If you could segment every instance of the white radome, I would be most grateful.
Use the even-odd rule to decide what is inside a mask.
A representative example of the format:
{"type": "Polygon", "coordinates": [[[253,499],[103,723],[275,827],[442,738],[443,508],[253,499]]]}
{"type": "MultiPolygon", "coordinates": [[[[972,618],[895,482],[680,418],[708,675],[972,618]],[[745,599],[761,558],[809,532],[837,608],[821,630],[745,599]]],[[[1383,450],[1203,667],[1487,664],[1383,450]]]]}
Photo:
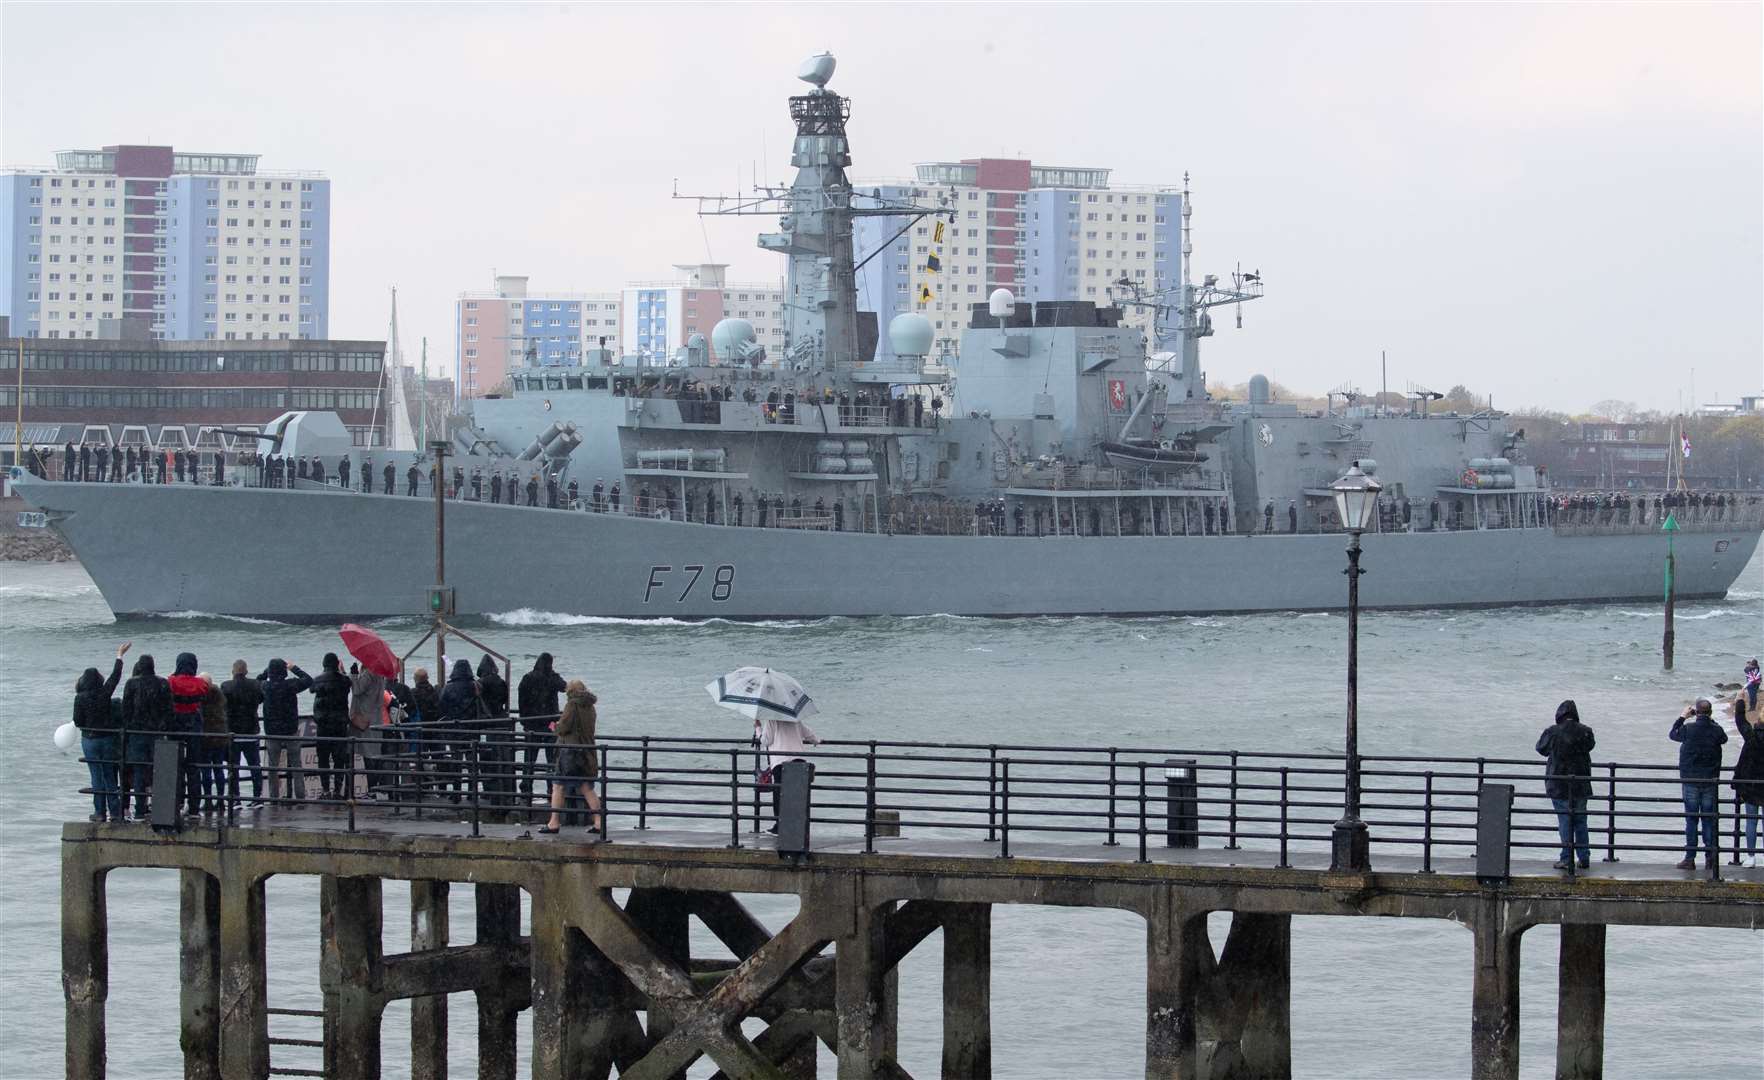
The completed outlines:
{"type": "Polygon", "coordinates": [[[1008,289],[1000,288],[991,293],[989,299],[989,311],[992,316],[1000,318],[1008,317],[1014,314],[1015,308],[1015,301],[1014,294],[1008,289]]]}
{"type": "Polygon", "coordinates": [[[929,354],[934,338],[932,324],[925,316],[916,312],[907,312],[895,316],[889,323],[888,333],[893,352],[898,356],[925,356],[929,354]]]}
{"type": "Polygon", "coordinates": [[[752,323],[747,320],[738,318],[726,318],[718,322],[713,328],[711,336],[711,344],[718,358],[725,361],[739,357],[743,346],[754,341],[757,337],[752,323]]]}
{"type": "Polygon", "coordinates": [[[831,53],[823,53],[812,56],[804,61],[800,67],[797,76],[801,80],[812,84],[819,88],[824,88],[833,75],[836,67],[836,59],[831,53]]]}

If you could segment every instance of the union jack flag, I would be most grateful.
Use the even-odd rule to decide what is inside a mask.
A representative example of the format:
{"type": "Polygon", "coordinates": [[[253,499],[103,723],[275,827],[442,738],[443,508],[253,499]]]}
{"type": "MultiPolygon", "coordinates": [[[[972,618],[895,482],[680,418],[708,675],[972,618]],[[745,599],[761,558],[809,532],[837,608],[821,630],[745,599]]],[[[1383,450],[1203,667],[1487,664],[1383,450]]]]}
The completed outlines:
{"type": "Polygon", "coordinates": [[[1687,434],[1681,433],[1681,449],[1683,457],[1688,459],[1691,455],[1692,449],[1691,441],[1687,434]]]}

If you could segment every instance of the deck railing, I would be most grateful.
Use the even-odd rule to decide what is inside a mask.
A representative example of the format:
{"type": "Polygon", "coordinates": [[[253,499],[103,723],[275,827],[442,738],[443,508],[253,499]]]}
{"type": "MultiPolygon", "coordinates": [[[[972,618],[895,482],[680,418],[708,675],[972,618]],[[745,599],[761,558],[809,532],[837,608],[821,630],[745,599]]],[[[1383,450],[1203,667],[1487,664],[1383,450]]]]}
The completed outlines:
{"type": "MultiPolygon", "coordinates": [[[[1154,848],[1256,849],[1286,867],[1297,853],[1326,853],[1343,801],[1343,756],[1164,747],[1107,747],[830,740],[813,747],[812,823],[873,850],[884,835],[985,841],[1005,857],[1026,841],[1132,847],[1143,862],[1154,848]]],[[[227,821],[295,805],[316,805],[345,813],[342,827],[354,831],[362,814],[442,818],[478,834],[484,822],[539,821],[557,776],[556,743],[547,731],[513,731],[504,719],[470,726],[407,724],[336,737],[287,736],[304,753],[299,769],[252,767],[235,751],[281,737],[86,731],[93,782],[83,789],[112,815],[147,809],[154,744],[167,739],[182,747],[186,806],[227,821]]],[[[1375,858],[1407,855],[1426,874],[1441,860],[1475,854],[1478,790],[1489,783],[1514,786],[1510,847],[1549,856],[1563,848],[1539,759],[1369,755],[1362,759],[1362,806],[1375,858]]],[[[594,787],[604,806],[598,829],[711,828],[736,848],[774,822],[764,751],[745,739],[601,735],[594,747],[594,787]]],[[[1595,762],[1585,809],[1592,852],[1599,861],[1667,861],[1684,850],[1687,816],[1679,772],[1674,764],[1595,762]]],[[[1714,810],[1688,816],[1701,832],[1705,820],[1717,825],[1708,871],[1718,879],[1723,851],[1739,862],[1741,811],[1728,769],[1712,781],[1714,810]]]]}

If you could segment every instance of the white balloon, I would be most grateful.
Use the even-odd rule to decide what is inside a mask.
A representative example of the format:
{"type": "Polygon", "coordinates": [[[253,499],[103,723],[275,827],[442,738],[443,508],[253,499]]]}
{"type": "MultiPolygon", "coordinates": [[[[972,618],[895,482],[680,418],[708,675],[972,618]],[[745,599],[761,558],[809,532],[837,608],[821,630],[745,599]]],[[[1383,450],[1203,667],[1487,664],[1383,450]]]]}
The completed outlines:
{"type": "Polygon", "coordinates": [[[75,724],[69,721],[56,729],[53,735],[53,740],[56,747],[64,752],[72,749],[78,743],[78,730],[75,724]]]}

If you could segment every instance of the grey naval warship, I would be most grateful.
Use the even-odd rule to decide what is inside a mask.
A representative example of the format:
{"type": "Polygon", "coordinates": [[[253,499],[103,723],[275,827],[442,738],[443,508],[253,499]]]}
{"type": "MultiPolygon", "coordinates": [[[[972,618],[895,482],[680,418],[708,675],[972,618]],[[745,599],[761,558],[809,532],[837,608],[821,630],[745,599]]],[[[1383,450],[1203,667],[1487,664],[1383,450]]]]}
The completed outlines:
{"type": "MultiPolygon", "coordinates": [[[[592,349],[574,366],[517,368],[509,395],[468,401],[447,435],[446,574],[460,615],[535,611],[585,617],[761,620],[849,616],[1139,615],[1336,609],[1343,605],[1343,539],[1329,487],[1355,462],[1382,485],[1379,520],[1364,538],[1363,604],[1395,610],[1658,598],[1665,547],[1658,519],[1629,510],[1567,517],[1504,414],[1429,414],[1427,394],[1394,411],[1343,396],[1310,413],[1273,399],[1258,375],[1244,403],[1215,400],[1202,375],[1198,344],[1213,331],[1210,310],[1260,297],[1259,273],[1190,279],[1190,204],[1182,191],[1180,284],[1151,295],[1123,282],[1105,305],[1073,300],[1019,303],[1004,289],[975,307],[955,351],[933,351],[931,325],[916,311],[894,317],[881,355],[876,315],[859,311],[853,221],[888,216],[904,226],[954,220],[952,204],[934,191],[905,200],[855,188],[847,178],[849,101],[826,88],[834,61],[821,55],[803,66],[809,91],[790,98],[795,181],[736,204],[701,203],[701,211],[778,216],[758,245],[787,259],[785,335],[772,356],[743,319],[727,319],[671,356],[624,357],[592,349]],[[1150,335],[1125,320],[1133,308],[1154,314],[1150,335]]],[[[434,576],[429,462],[419,449],[355,449],[334,414],[285,413],[254,441],[257,454],[351,460],[355,475],[396,465],[393,494],[296,479],[263,487],[263,470],[232,466],[223,485],[77,484],[18,475],[16,489],[67,539],[117,616],[195,611],[303,622],[395,616],[420,611],[434,576]],[[417,498],[406,495],[405,472],[414,463],[425,479],[417,498]]],[[[1676,539],[1680,597],[1720,598],[1750,560],[1761,536],[1756,504],[1688,517],[1676,539]]]]}

